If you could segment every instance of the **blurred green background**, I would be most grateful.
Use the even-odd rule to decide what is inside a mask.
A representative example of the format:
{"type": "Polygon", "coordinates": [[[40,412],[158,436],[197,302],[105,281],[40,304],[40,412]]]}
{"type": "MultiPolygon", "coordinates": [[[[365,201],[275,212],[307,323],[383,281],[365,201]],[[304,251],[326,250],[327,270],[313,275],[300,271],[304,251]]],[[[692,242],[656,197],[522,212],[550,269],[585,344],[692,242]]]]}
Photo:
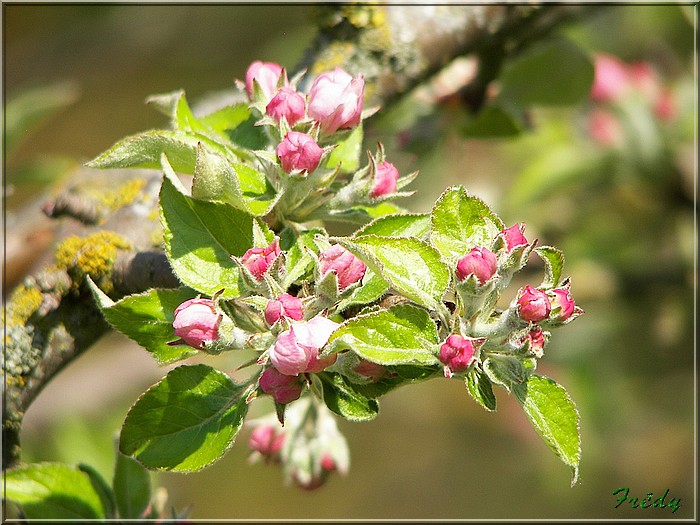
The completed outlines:
{"type": "MultiPolygon", "coordinates": [[[[597,14],[560,31],[590,52],[611,52],[627,62],[647,61],[655,67],[675,96],[677,111],[674,120],[659,127],[642,105],[631,107],[625,145],[613,148],[596,145],[585,133],[586,100],[576,107],[535,109],[528,115],[533,129],[513,139],[474,140],[458,133],[464,111],[446,103],[407,126],[395,112],[368,122],[366,147],[380,139],[402,174],[420,168],[415,195],[402,204],[415,211],[426,211],[447,185],[462,184],[485,200],[509,224],[526,221],[526,236],[564,249],[574,297],[587,313],[567,328],[554,332],[538,370],[566,387],[580,409],[583,446],[580,485],[569,488],[569,471],[534,433],[514,398],[499,389],[497,413],[486,413],[472,401],[459,381],[435,381],[399,390],[385,397],[379,418],[367,424],[339,423],[351,446],[351,473],[311,493],[282,485],[279,469],[261,464],[247,465],[246,431],[223,460],[196,475],[154,474],[154,481],[167,489],[172,504],[179,510],[189,505],[194,519],[539,519],[673,519],[696,517],[694,327],[694,152],[693,9],[687,6],[602,6],[597,14]],[[662,495],[682,499],[675,514],[668,509],[615,508],[617,487],[630,487],[630,496],[662,495]]],[[[291,68],[298,63],[315,33],[306,5],[21,5],[3,4],[5,106],[18,99],[36,107],[39,120],[28,120],[5,157],[8,220],[48,185],[128,134],[165,125],[163,117],[143,104],[147,96],[183,88],[194,103],[233,85],[253,60],[276,61],[291,68]]],[[[42,394],[27,414],[22,435],[25,461],[85,462],[96,466],[109,480],[113,461],[113,438],[131,403],[167,371],[158,368],[145,352],[114,333],[71,365],[42,394]]],[[[255,403],[253,417],[271,407],[255,403]]]]}

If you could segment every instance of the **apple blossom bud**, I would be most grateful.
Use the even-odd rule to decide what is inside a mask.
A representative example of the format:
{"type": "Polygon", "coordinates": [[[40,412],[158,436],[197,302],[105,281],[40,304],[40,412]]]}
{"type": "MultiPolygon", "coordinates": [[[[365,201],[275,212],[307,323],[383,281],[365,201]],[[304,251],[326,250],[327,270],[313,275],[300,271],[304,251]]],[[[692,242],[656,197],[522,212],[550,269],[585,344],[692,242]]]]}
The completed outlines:
{"type": "Polygon", "coordinates": [[[611,55],[604,54],[600,54],[596,56],[594,64],[594,79],[590,94],[591,99],[597,102],[612,102],[620,100],[623,94],[629,88],[629,79],[626,65],[617,58],[611,55]]]}
{"type": "Polygon", "coordinates": [[[614,114],[606,110],[597,108],[591,111],[587,118],[587,130],[590,137],[597,143],[602,146],[607,147],[620,146],[624,140],[622,125],[614,114]]]}
{"type": "Polygon", "coordinates": [[[525,223],[517,223],[512,226],[501,231],[502,236],[503,235],[506,242],[507,251],[510,252],[516,247],[529,244],[528,240],[524,235],[525,223]]]}
{"type": "Polygon", "coordinates": [[[304,96],[291,88],[284,86],[279,89],[275,95],[266,106],[266,113],[278,121],[284,116],[290,126],[294,125],[296,122],[304,117],[305,113],[306,102],[304,96]]]}
{"type": "Polygon", "coordinates": [[[339,129],[356,127],[360,122],[363,102],[364,80],[362,73],[355,79],[341,68],[336,67],[334,71],[320,75],[314,82],[309,93],[309,100],[308,115],[319,123],[321,130],[327,133],[333,133],[339,129]]]}
{"type": "Polygon", "coordinates": [[[300,298],[284,293],[279,296],[276,300],[269,301],[265,309],[264,315],[266,320],[269,325],[272,325],[283,316],[295,320],[302,320],[303,318],[302,302],[300,298]]]}
{"type": "Polygon", "coordinates": [[[268,247],[252,248],[248,249],[241,258],[241,262],[259,282],[265,273],[280,254],[279,240],[276,238],[268,247]]]}
{"type": "Polygon", "coordinates": [[[291,131],[287,133],[285,137],[276,148],[276,152],[284,171],[289,173],[295,170],[300,170],[308,172],[313,172],[318,166],[324,150],[319,146],[311,135],[304,133],[291,131]]]}
{"type": "Polygon", "coordinates": [[[319,254],[321,276],[331,271],[335,271],[337,275],[339,291],[343,291],[351,285],[361,280],[366,271],[366,265],[359,259],[341,245],[337,244],[319,254]]]}
{"type": "Polygon", "coordinates": [[[319,372],[332,364],[337,358],[336,353],[323,359],[318,359],[318,352],[327,342],[330,336],[339,324],[325,317],[318,315],[309,321],[302,323],[293,324],[290,328],[279,335],[276,342],[270,349],[270,360],[277,370],[283,374],[293,376],[307,372],[319,372]]]}
{"type": "Polygon", "coordinates": [[[186,343],[195,348],[202,348],[205,343],[217,340],[219,338],[218,331],[218,327],[221,317],[216,311],[213,301],[209,299],[191,299],[178,306],[174,312],[174,318],[173,325],[176,336],[181,338],[186,343]]]}
{"type": "Polygon", "coordinates": [[[546,293],[531,286],[527,285],[520,292],[517,299],[518,311],[522,320],[529,322],[539,322],[547,318],[551,310],[551,305],[546,293]]]}
{"type": "Polygon", "coordinates": [[[457,277],[460,281],[464,280],[470,275],[475,275],[479,283],[482,285],[492,277],[496,273],[497,267],[497,260],[495,254],[486,248],[482,247],[474,247],[471,251],[457,262],[456,273],[457,277]]]}
{"type": "Polygon", "coordinates": [[[246,73],[246,90],[251,101],[254,95],[254,81],[257,81],[266,99],[269,100],[276,91],[279,80],[283,73],[283,69],[278,63],[255,61],[249,67],[246,73]]]}
{"type": "Polygon", "coordinates": [[[551,305],[550,320],[561,322],[568,320],[574,312],[575,308],[575,303],[568,289],[564,288],[558,288],[550,291],[549,296],[551,305]]]}
{"type": "Polygon", "coordinates": [[[399,175],[398,171],[393,164],[386,161],[383,161],[376,166],[375,174],[370,192],[370,197],[376,198],[391,194],[396,192],[399,175]]]}
{"type": "Polygon", "coordinates": [[[334,471],[337,467],[334,459],[328,452],[324,452],[321,458],[321,468],[325,471],[329,471],[327,472],[334,471]]]}
{"type": "Polygon", "coordinates": [[[538,358],[542,357],[546,339],[543,331],[541,327],[534,325],[532,328],[521,342],[521,344],[528,344],[530,353],[531,352],[538,358]]]}
{"type": "Polygon", "coordinates": [[[382,365],[377,364],[363,359],[358,364],[354,366],[352,370],[357,373],[361,375],[370,379],[375,382],[380,380],[382,378],[387,374],[387,369],[382,365]]]}
{"type": "Polygon", "coordinates": [[[440,347],[439,359],[445,366],[445,374],[449,377],[454,373],[464,372],[474,361],[475,349],[472,340],[468,339],[456,334],[451,334],[440,347]]]}
{"type": "Polygon", "coordinates": [[[667,123],[673,120],[677,114],[677,108],[675,99],[671,91],[667,89],[662,89],[654,104],[654,113],[662,122],[667,123]]]}
{"type": "Polygon", "coordinates": [[[285,440],[285,434],[277,431],[273,424],[262,424],[255,427],[251,434],[248,444],[251,449],[259,453],[267,458],[274,458],[281,450],[285,440]]]}
{"type": "Polygon", "coordinates": [[[269,367],[263,371],[259,380],[259,385],[263,392],[270,394],[277,403],[284,404],[297,400],[301,395],[303,385],[299,378],[289,375],[283,374],[274,367],[269,367]]]}

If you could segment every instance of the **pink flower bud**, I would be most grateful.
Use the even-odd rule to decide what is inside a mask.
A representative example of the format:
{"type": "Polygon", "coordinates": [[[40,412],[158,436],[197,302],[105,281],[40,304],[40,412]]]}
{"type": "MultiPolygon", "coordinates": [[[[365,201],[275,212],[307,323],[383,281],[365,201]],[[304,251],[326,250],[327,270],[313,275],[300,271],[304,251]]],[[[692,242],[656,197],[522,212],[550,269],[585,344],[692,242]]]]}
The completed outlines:
{"type": "Polygon", "coordinates": [[[575,307],[575,303],[568,289],[564,288],[558,288],[550,291],[550,295],[549,295],[551,306],[550,319],[554,321],[562,322],[567,320],[574,313],[575,307]]]}
{"type": "Polygon", "coordinates": [[[241,262],[251,273],[257,280],[261,280],[269,268],[281,252],[279,245],[279,240],[276,238],[269,246],[262,248],[251,248],[247,250],[241,258],[241,262]]]}
{"type": "Polygon", "coordinates": [[[604,54],[600,54],[595,58],[594,69],[594,79],[590,94],[591,99],[597,102],[614,102],[620,99],[629,86],[629,79],[626,65],[617,58],[611,55],[604,54]]]}
{"type": "Polygon", "coordinates": [[[587,125],[589,136],[597,143],[602,146],[608,147],[621,145],[624,139],[622,127],[617,117],[610,112],[602,109],[595,109],[589,113],[587,125]]]}
{"type": "Polygon", "coordinates": [[[512,226],[503,230],[501,232],[505,239],[508,253],[518,246],[530,244],[524,235],[525,223],[517,223],[512,226]]]}
{"type": "Polygon", "coordinates": [[[303,384],[299,379],[290,375],[283,374],[272,366],[264,370],[259,380],[259,385],[263,392],[270,394],[276,402],[283,404],[289,403],[297,399],[301,396],[302,388],[303,384]]]}
{"type": "MultiPolygon", "coordinates": [[[[267,100],[271,98],[277,89],[278,82],[283,73],[283,69],[278,63],[255,61],[249,67],[246,73],[246,90],[251,101],[254,94],[253,90],[254,84],[254,79],[258,83],[267,100]]],[[[284,84],[287,85],[286,74],[284,84]]]]}
{"type": "Polygon", "coordinates": [[[360,122],[363,102],[364,79],[361,73],[356,79],[337,66],[334,71],[320,75],[314,82],[309,93],[309,100],[308,115],[319,123],[322,131],[332,133],[339,129],[356,127],[360,122]]]}
{"type": "Polygon", "coordinates": [[[497,260],[495,254],[486,248],[482,247],[474,247],[471,251],[457,262],[456,273],[457,277],[460,281],[464,280],[470,275],[475,275],[479,283],[482,285],[492,277],[496,273],[497,267],[497,260]]]}
{"type": "Polygon", "coordinates": [[[319,146],[311,135],[305,133],[290,131],[277,147],[276,152],[284,171],[289,173],[295,170],[302,170],[310,173],[314,171],[318,166],[324,150],[319,146]]]}
{"type": "Polygon", "coordinates": [[[377,165],[370,193],[370,197],[375,198],[391,194],[396,192],[399,175],[398,171],[393,164],[385,161],[377,165]]]}
{"type": "Polygon", "coordinates": [[[517,299],[517,303],[520,317],[525,321],[535,323],[543,320],[547,318],[551,310],[551,305],[546,293],[540,290],[527,285],[520,292],[517,299]]]}
{"type": "Polygon", "coordinates": [[[652,101],[658,96],[660,88],[660,83],[658,75],[651,64],[647,62],[640,61],[627,66],[627,73],[630,84],[642,94],[647,100],[652,101]]]}
{"type": "Polygon", "coordinates": [[[333,457],[327,452],[324,452],[321,458],[321,467],[324,471],[328,471],[328,472],[336,470],[336,463],[333,457]]]}
{"type": "Polygon", "coordinates": [[[546,341],[543,330],[539,326],[535,325],[528,333],[525,337],[521,342],[523,344],[529,344],[529,348],[532,353],[538,358],[542,357],[543,353],[543,349],[545,345],[546,341]]]}
{"type": "Polygon", "coordinates": [[[266,320],[269,325],[273,324],[283,316],[296,320],[303,320],[302,302],[300,298],[284,293],[279,296],[276,300],[269,301],[265,309],[264,315],[266,320]]]}
{"type": "Polygon", "coordinates": [[[204,343],[214,341],[218,339],[218,325],[220,321],[220,315],[216,312],[213,301],[206,299],[191,299],[178,306],[174,312],[174,318],[173,325],[176,336],[181,338],[186,343],[195,348],[202,348],[204,343]]]}
{"type": "Polygon", "coordinates": [[[384,366],[362,359],[357,365],[353,367],[353,371],[361,375],[369,378],[373,381],[378,381],[387,374],[387,370],[384,366]]]}
{"type": "Polygon", "coordinates": [[[278,90],[276,95],[269,102],[266,107],[266,113],[278,121],[280,121],[283,116],[291,127],[296,122],[304,117],[305,113],[306,102],[304,96],[287,86],[283,86],[278,90]]]}
{"type": "Polygon", "coordinates": [[[319,315],[309,321],[292,325],[289,330],[282,332],[278,337],[276,342],[270,350],[270,360],[277,370],[283,374],[293,376],[307,372],[319,372],[334,362],[337,357],[335,354],[322,359],[318,359],[318,352],[327,342],[330,336],[340,324],[319,315]]]}
{"type": "Polygon", "coordinates": [[[445,366],[445,373],[448,377],[455,373],[464,372],[474,361],[475,349],[472,340],[468,339],[456,334],[451,334],[440,347],[439,359],[445,366]]]}
{"type": "Polygon", "coordinates": [[[319,255],[321,275],[324,275],[331,271],[335,271],[337,275],[339,291],[343,291],[351,285],[361,280],[365,273],[367,268],[365,264],[342,246],[337,243],[319,255]]]}
{"type": "Polygon", "coordinates": [[[285,434],[279,431],[271,424],[263,424],[255,427],[251,435],[248,444],[251,449],[258,452],[268,458],[272,458],[278,454],[282,448],[285,440],[285,434]]]}
{"type": "Polygon", "coordinates": [[[671,91],[667,89],[663,89],[657,98],[654,105],[654,113],[662,122],[667,123],[673,120],[677,114],[677,108],[675,99],[671,91]]]}

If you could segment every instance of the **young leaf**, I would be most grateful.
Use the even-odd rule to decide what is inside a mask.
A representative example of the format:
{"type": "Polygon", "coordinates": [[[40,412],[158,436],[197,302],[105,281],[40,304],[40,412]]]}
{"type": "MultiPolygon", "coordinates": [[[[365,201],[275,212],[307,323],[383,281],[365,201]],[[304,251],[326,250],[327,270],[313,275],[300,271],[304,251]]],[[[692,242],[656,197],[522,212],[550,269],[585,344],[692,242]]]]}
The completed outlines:
{"type": "Polygon", "coordinates": [[[549,378],[533,374],[526,383],[513,388],[513,392],[522,406],[525,413],[536,431],[563,462],[572,468],[572,486],[577,483],[581,451],[581,444],[579,424],[580,418],[574,403],[564,388],[549,378]]]}
{"type": "Polygon", "coordinates": [[[487,138],[511,137],[517,135],[522,132],[523,125],[516,116],[506,109],[490,104],[481,109],[475,117],[469,116],[468,120],[459,128],[461,135],[465,137],[482,139],[487,138]]]}
{"type": "Polygon", "coordinates": [[[384,310],[380,310],[352,318],[339,327],[329,338],[330,351],[339,351],[349,348],[361,357],[377,364],[388,365],[408,364],[415,365],[432,365],[438,362],[436,357],[438,340],[437,327],[425,310],[409,304],[403,304],[384,310]]]}
{"type": "Polygon", "coordinates": [[[475,401],[488,411],[496,411],[496,399],[493,392],[491,383],[488,378],[489,377],[475,366],[473,369],[468,372],[465,378],[465,383],[468,391],[475,401]]]}
{"type": "Polygon", "coordinates": [[[115,303],[108,297],[88,278],[90,288],[105,317],[112,327],[129,337],[150,352],[159,364],[164,365],[184,359],[198,353],[195,349],[185,345],[170,346],[166,343],[176,340],[172,324],[174,319],[173,312],[181,303],[196,296],[195,292],[189,288],[169,289],[152,289],[140,294],[126,296],[115,303]]]}
{"type": "Polygon", "coordinates": [[[98,470],[89,465],[80,462],[77,466],[79,470],[87,474],[93,487],[101,499],[102,505],[105,510],[105,517],[111,519],[116,516],[116,505],[114,493],[111,487],[98,470]]]}
{"type": "Polygon", "coordinates": [[[202,201],[187,196],[178,189],[175,175],[165,160],[163,167],[165,174],[160,193],[160,211],[167,255],[174,272],[183,283],[198,291],[210,296],[224,288],[222,299],[229,299],[239,296],[242,285],[242,279],[238,268],[230,256],[241,256],[252,246],[253,224],[252,216],[227,204],[202,201]]]}
{"type": "Polygon", "coordinates": [[[545,276],[539,288],[553,288],[559,284],[564,263],[564,255],[559,249],[548,246],[536,247],[534,251],[542,258],[545,265],[545,276]]]}
{"type": "Polygon", "coordinates": [[[285,277],[281,287],[286,289],[294,283],[306,277],[309,273],[313,266],[314,259],[308,252],[309,249],[318,255],[319,249],[314,241],[315,235],[325,233],[321,229],[312,229],[299,234],[292,245],[287,249],[285,261],[285,277]]]}
{"type": "Polygon", "coordinates": [[[218,201],[227,203],[238,209],[256,216],[261,216],[268,213],[277,200],[274,190],[263,174],[245,165],[232,163],[226,158],[213,152],[200,143],[197,147],[197,156],[192,189],[192,196],[197,199],[211,201],[218,201]]]}
{"type": "Polygon", "coordinates": [[[350,239],[338,238],[337,241],[359,258],[401,294],[421,305],[431,309],[436,309],[442,306],[442,298],[449,284],[450,278],[450,271],[440,259],[439,253],[425,243],[415,238],[381,237],[374,235],[365,235],[350,239]]]}
{"type": "Polygon", "coordinates": [[[151,486],[150,473],[134,459],[123,454],[117,450],[113,484],[116,503],[120,518],[127,519],[135,519],[142,518],[151,498],[151,486]]]}
{"type": "Polygon", "coordinates": [[[430,215],[426,214],[397,214],[395,215],[387,215],[376,219],[359,230],[353,236],[357,237],[371,234],[373,235],[399,237],[414,237],[422,240],[430,230],[430,215]]]}
{"type": "Polygon", "coordinates": [[[503,223],[482,200],[467,194],[466,190],[461,185],[447,189],[434,205],[431,216],[431,228],[430,239],[432,244],[449,264],[454,264],[458,258],[465,255],[472,247],[479,246],[490,247],[494,238],[503,228],[503,223]]]}
{"type": "Polygon", "coordinates": [[[178,90],[171,93],[149,96],[146,102],[153,105],[159,111],[170,118],[170,124],[175,129],[185,131],[206,132],[207,128],[198,121],[193,114],[187,102],[184,90],[178,90]]]}
{"type": "Polygon", "coordinates": [[[523,383],[527,380],[527,371],[521,361],[516,357],[505,355],[491,355],[484,360],[483,365],[483,370],[491,382],[502,385],[509,391],[515,385],[523,383]]]}
{"type": "Polygon", "coordinates": [[[337,148],[334,148],[327,160],[327,168],[332,169],[339,165],[341,173],[351,173],[358,170],[360,163],[360,158],[362,151],[363,130],[361,123],[345,138],[338,142],[337,148]]]}
{"type": "Polygon", "coordinates": [[[198,471],[221,458],[230,447],[241,427],[248,408],[244,388],[235,384],[227,375],[206,365],[182,365],[170,371],[166,377],[146,391],[130,409],[122,428],[119,446],[121,452],[136,459],[148,468],[184,472],[198,471]]]}
{"type": "Polygon", "coordinates": [[[336,374],[323,373],[319,374],[322,384],[324,401],[330,410],[340,416],[350,421],[367,421],[375,418],[379,410],[379,406],[376,400],[367,398],[354,390],[345,380],[342,375],[336,374]]]}
{"type": "Polygon", "coordinates": [[[354,305],[363,305],[372,303],[379,299],[388,291],[389,287],[387,283],[378,275],[374,273],[371,269],[368,269],[365,274],[361,282],[361,286],[354,289],[349,296],[340,302],[337,309],[340,312],[354,305]]]}
{"type": "Polygon", "coordinates": [[[103,500],[93,485],[90,475],[76,467],[58,463],[35,463],[20,468],[4,471],[3,478],[6,499],[14,502],[21,506],[23,513],[30,519],[62,519],[66,520],[103,519],[107,515],[103,500]]]}
{"type": "Polygon", "coordinates": [[[247,103],[240,103],[224,107],[214,112],[199,118],[200,122],[212,130],[228,138],[227,131],[234,129],[251,117],[251,110],[247,103]]]}

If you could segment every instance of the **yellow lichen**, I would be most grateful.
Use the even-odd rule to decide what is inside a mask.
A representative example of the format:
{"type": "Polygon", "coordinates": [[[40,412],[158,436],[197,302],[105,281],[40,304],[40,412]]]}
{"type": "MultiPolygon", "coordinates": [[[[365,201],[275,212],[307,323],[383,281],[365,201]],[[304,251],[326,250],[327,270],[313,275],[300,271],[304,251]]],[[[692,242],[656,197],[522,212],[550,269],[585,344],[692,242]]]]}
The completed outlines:
{"type": "Polygon", "coordinates": [[[139,196],[146,184],[145,179],[133,179],[126,182],[117,188],[103,193],[99,197],[101,204],[106,207],[109,211],[115,211],[130,204],[139,196]]]}
{"type": "Polygon", "coordinates": [[[30,317],[38,310],[42,303],[43,297],[41,292],[37,289],[33,287],[27,287],[21,284],[13,292],[8,304],[8,308],[6,312],[7,316],[7,326],[23,326],[30,317]]]}
{"type": "Polygon", "coordinates": [[[116,233],[107,231],[101,231],[86,237],[71,236],[67,238],[57,247],[55,257],[58,266],[66,269],[73,280],[73,284],[75,288],[79,287],[88,274],[102,286],[105,292],[111,291],[111,284],[108,278],[111,273],[112,267],[120,250],[126,250],[131,248],[131,243],[116,233]]]}

